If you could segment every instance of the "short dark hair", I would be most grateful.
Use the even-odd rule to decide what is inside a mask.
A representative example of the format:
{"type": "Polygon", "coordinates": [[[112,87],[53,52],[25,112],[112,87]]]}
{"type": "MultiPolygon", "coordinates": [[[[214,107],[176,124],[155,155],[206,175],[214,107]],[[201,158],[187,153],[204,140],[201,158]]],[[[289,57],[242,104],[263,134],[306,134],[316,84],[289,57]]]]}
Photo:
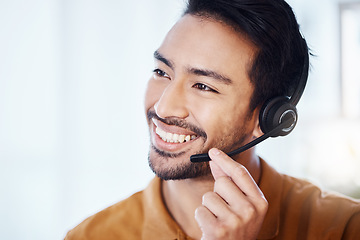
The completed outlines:
{"type": "Polygon", "coordinates": [[[211,19],[226,24],[241,34],[245,34],[254,44],[259,49],[248,72],[250,80],[254,85],[254,92],[250,104],[250,110],[253,111],[256,107],[261,105],[268,99],[278,96],[291,96],[297,87],[303,70],[305,54],[308,54],[308,47],[299,30],[299,26],[291,7],[284,0],[189,0],[183,15],[189,14],[198,17],[211,19]]]}

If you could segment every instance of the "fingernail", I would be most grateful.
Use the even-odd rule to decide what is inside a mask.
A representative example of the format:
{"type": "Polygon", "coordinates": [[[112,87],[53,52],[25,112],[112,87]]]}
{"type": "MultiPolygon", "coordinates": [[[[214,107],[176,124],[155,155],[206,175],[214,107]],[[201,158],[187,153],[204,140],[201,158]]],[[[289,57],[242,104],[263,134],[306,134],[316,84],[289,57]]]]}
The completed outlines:
{"type": "Polygon", "coordinates": [[[220,153],[220,152],[217,148],[213,148],[211,149],[210,150],[212,155],[219,155],[220,153]]]}

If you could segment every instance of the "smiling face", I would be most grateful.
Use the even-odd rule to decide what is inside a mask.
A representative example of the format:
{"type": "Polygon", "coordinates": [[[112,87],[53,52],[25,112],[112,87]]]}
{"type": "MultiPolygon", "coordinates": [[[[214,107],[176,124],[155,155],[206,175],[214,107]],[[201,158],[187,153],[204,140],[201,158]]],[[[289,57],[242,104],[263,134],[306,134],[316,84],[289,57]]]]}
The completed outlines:
{"type": "Polygon", "coordinates": [[[258,113],[249,111],[250,100],[253,92],[253,87],[248,77],[248,71],[252,65],[252,60],[256,53],[256,48],[252,43],[229,27],[218,22],[189,15],[185,15],[170,31],[159,49],[154,53],[155,61],[155,68],[153,76],[149,79],[145,101],[145,108],[148,118],[151,140],[151,146],[149,154],[149,163],[153,171],[162,179],[181,179],[198,177],[211,173],[207,163],[190,163],[190,156],[194,154],[205,153],[212,147],[216,147],[226,151],[232,150],[250,141],[257,126],[258,113]]]}

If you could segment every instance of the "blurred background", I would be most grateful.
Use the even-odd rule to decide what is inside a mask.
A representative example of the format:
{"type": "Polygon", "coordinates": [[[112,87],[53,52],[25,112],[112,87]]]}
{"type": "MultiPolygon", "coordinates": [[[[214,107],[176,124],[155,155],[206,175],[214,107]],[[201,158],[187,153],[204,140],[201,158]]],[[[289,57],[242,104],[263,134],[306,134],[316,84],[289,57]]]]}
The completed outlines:
{"type": "MultiPolygon", "coordinates": [[[[63,239],[67,231],[89,216],[145,187],[154,176],[147,164],[147,156],[149,140],[143,107],[143,96],[147,81],[153,69],[153,52],[160,44],[166,33],[179,17],[184,6],[183,0],[142,0],[136,1],[114,0],[0,0],[0,239],[63,239]]],[[[303,32],[315,57],[311,58],[311,71],[306,90],[298,106],[300,120],[296,129],[287,137],[267,140],[256,148],[259,154],[281,172],[308,179],[328,190],[333,190],[360,199],[360,67],[360,1],[318,0],[292,0],[288,3],[293,7],[303,32]]]]}

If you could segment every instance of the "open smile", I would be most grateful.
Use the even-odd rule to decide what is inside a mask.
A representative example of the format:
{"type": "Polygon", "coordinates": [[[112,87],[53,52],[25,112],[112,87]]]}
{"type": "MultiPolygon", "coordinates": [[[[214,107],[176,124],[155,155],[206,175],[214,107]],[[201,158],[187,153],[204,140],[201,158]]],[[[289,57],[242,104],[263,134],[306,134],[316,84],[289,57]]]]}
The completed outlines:
{"type": "Polygon", "coordinates": [[[156,119],[152,118],[153,128],[153,142],[154,146],[160,150],[170,152],[174,152],[183,151],[186,146],[187,146],[200,137],[197,134],[189,130],[177,126],[171,125],[166,124],[156,119]]]}
{"type": "Polygon", "coordinates": [[[188,142],[197,138],[197,136],[195,135],[189,135],[179,134],[175,133],[167,132],[158,127],[157,126],[155,131],[158,136],[164,141],[170,143],[181,143],[188,142]]]}

